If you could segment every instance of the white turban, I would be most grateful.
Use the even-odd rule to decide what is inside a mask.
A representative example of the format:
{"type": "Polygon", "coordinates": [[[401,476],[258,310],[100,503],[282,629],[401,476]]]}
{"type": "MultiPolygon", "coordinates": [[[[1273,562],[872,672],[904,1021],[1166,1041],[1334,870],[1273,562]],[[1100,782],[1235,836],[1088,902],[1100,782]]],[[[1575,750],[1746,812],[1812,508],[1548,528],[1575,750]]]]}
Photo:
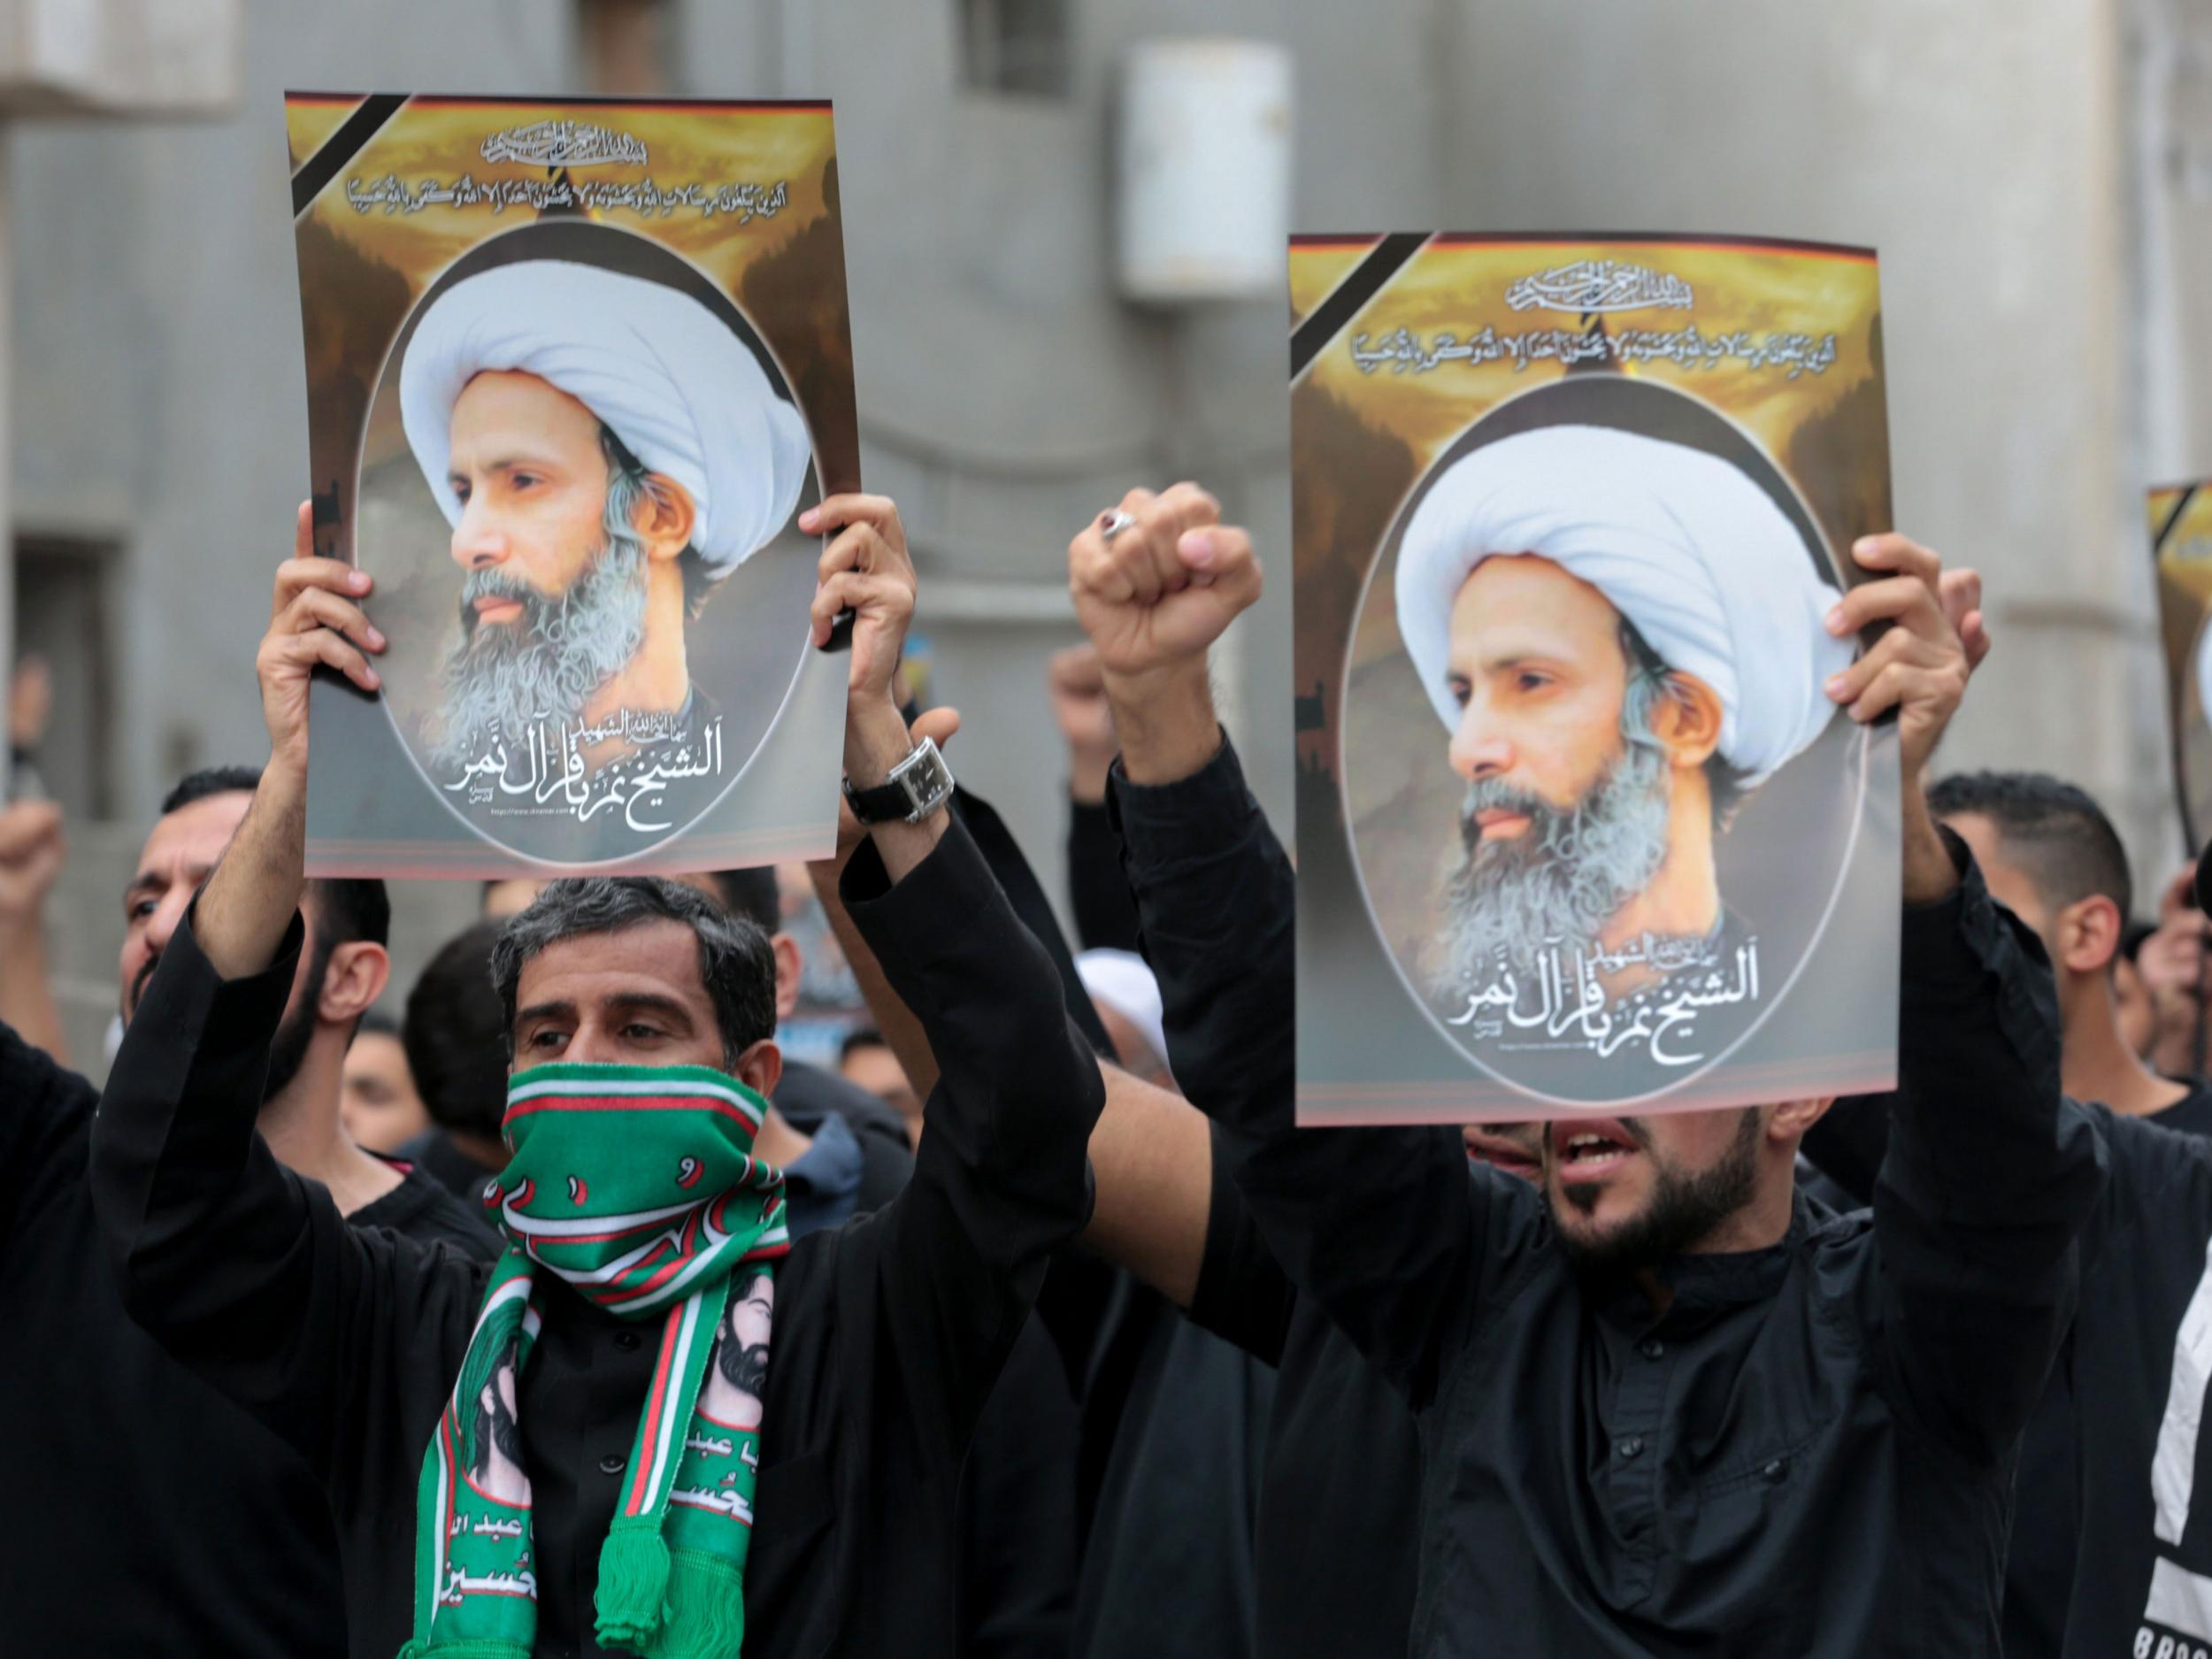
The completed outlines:
{"type": "Polygon", "coordinates": [[[2197,649],[2195,665],[2196,685],[2202,715],[2208,720],[2212,720],[2212,626],[2208,626],[2200,634],[2197,649]]]}
{"type": "Polygon", "coordinates": [[[401,413],[410,447],[449,523],[457,523],[462,511],[449,481],[449,416],[465,387],[481,371],[517,371],[533,374],[584,403],[646,468],[673,480],[689,494],[696,516],[691,541],[710,579],[725,578],[780,533],[795,506],[811,459],[810,438],[795,408],[775,393],[754,355],[727,325],[695,299],[663,284],[572,262],[546,259],[502,265],[457,282],[437,298],[415,330],[400,373],[401,413]]]}
{"type": "Polygon", "coordinates": [[[1836,710],[1823,684],[1853,660],[1852,642],[1828,634],[1823,620],[1840,595],[1818,577],[1803,539],[1770,496],[1734,465],[1698,449],[1609,428],[1562,425],[1502,438],[1457,460],[1425,495],[1402,534],[1395,584],[1398,626],[1410,661],[1442,721],[1455,731],[1462,717],[1447,680],[1450,610],[1467,575],[1490,555],[1537,554],[1595,588],[1636,628],[1668,668],[1694,677],[1715,692],[1724,712],[1717,752],[1751,786],[1762,782],[1817,738],[1836,710]]]}
{"type": "Polygon", "coordinates": [[[1099,949],[1084,951],[1073,959],[1079,976],[1094,1002],[1114,1009],[1142,1034],[1163,1067],[1168,1064],[1168,1049],[1164,1033],[1163,997],[1152,970],[1141,956],[1123,949],[1099,949]]]}

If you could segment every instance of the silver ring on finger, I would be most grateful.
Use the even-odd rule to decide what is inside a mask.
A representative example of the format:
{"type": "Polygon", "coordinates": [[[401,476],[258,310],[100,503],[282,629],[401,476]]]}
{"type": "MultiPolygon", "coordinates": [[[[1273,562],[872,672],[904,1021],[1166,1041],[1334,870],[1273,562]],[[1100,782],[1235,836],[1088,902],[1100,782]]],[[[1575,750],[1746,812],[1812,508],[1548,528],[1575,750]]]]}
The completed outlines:
{"type": "Polygon", "coordinates": [[[1125,510],[1116,509],[1101,515],[1099,526],[1102,541],[1109,544],[1120,534],[1137,522],[1134,516],[1125,510]]]}

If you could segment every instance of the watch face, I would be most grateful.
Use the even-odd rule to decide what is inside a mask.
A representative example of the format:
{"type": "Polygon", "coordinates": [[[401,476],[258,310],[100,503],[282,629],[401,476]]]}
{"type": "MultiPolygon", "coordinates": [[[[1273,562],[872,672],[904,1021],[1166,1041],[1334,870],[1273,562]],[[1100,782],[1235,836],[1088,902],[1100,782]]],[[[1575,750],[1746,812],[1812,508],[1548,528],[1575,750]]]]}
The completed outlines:
{"type": "Polygon", "coordinates": [[[933,746],[918,753],[902,780],[918,814],[926,812],[942,802],[951,792],[953,781],[941,756],[933,746]]]}

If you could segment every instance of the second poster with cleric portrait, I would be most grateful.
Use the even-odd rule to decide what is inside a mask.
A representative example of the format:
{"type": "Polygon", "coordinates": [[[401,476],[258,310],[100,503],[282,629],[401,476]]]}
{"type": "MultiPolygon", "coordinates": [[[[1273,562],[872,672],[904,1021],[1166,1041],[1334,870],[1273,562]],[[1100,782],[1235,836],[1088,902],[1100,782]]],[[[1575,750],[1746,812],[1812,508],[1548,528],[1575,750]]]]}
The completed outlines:
{"type": "Polygon", "coordinates": [[[1900,877],[1895,732],[1855,725],[1823,689],[1863,646],[1824,625],[1855,569],[1850,542],[1891,526],[1878,273],[1872,254],[1847,248],[1673,238],[1405,235],[1296,241],[1291,252],[1299,869],[1299,1120],[1309,1124],[1519,1119],[1738,1105],[1880,1090],[1895,1081],[1900,877]]]}
{"type": "Polygon", "coordinates": [[[380,696],[319,680],[311,709],[309,864],[316,873],[465,876],[701,870],[823,855],[834,838],[846,660],[811,649],[808,618],[820,542],[795,526],[805,506],[859,484],[833,119],[827,104],[560,103],[431,96],[292,95],[287,104],[305,337],[316,551],[356,563],[375,579],[369,615],[388,639],[380,696]]]}

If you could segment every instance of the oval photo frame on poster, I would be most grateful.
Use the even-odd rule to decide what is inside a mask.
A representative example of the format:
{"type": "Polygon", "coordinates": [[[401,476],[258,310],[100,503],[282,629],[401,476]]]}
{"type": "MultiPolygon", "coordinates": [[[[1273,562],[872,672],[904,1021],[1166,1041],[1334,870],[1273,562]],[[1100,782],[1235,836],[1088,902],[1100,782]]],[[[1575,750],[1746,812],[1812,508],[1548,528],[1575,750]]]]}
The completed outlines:
{"type": "MultiPolygon", "coordinates": [[[[810,424],[783,366],[734,299],[664,243],[617,227],[579,220],[538,220],[478,244],[441,273],[411,308],[377,376],[356,469],[354,560],[377,579],[373,613],[391,644],[380,664],[386,694],[378,700],[424,787],[478,837],[526,863],[571,869],[636,857],[681,836],[729,795],[765,742],[796,683],[810,644],[805,616],[813,594],[819,541],[795,531],[796,515],[819,499],[819,462],[810,424]],[[450,662],[472,631],[461,595],[467,572],[446,516],[404,435],[398,388],[419,326],[442,297],[462,281],[501,267],[541,261],[588,267],[657,285],[700,305],[741,344],[804,434],[808,460],[795,504],[768,540],[718,582],[686,588],[680,654],[688,685],[680,710],[571,729],[630,759],[627,788],[599,784],[600,773],[546,745],[529,740],[463,763],[437,752],[450,662]],[[636,786],[641,761],[654,761],[665,778],[650,794],[636,786]]],[[[572,585],[526,609],[549,652],[595,625],[572,595],[604,549],[591,551],[572,585]]],[[[656,365],[678,379],[685,364],[656,365]]],[[[579,684],[572,672],[551,683],[579,684]]]]}
{"type": "MultiPolygon", "coordinates": [[[[1337,742],[1344,825],[1363,907],[1386,959],[1422,1017],[1478,1070],[1547,1110],[1632,1108],[1662,1099],[1711,1071],[1754,1033],[1795,985],[1829,926],[1863,829],[1869,780],[1869,733],[1838,710],[1814,739],[1737,803],[1714,832],[1713,857],[1722,910],[1706,956],[1669,956],[1665,993],[1612,999],[1589,963],[1629,960],[1630,946],[1599,947],[1477,986],[1439,963],[1448,953],[1447,882],[1464,849],[1462,807],[1469,784],[1451,767],[1451,739],[1413,668],[1395,618],[1396,572],[1406,530],[1432,488],[1466,456],[1508,437],[1560,426],[1606,428],[1679,445],[1726,462],[1755,484],[1789,521],[1818,580],[1840,589],[1837,557],[1787,473],[1740,426],[1705,401],[1665,385],[1610,373],[1584,373],[1538,386],[1487,411],[1440,450],[1401,504],[1363,580],[1337,697],[1344,716],[1337,742]]],[[[1676,941],[1645,941],[1654,960],[1676,941]]],[[[1640,957],[1616,972],[1633,982],[1640,957]]]]}

